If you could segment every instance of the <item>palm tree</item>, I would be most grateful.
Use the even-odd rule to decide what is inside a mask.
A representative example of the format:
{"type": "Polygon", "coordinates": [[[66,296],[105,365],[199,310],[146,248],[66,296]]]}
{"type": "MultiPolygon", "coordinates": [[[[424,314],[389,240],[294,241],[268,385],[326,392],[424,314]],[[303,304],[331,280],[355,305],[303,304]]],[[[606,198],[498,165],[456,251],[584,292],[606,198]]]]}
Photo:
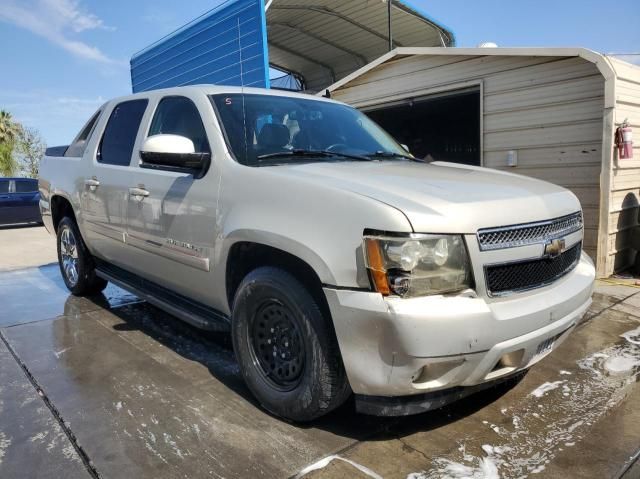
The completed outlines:
{"type": "Polygon", "coordinates": [[[20,128],[19,124],[17,122],[13,121],[11,113],[5,110],[0,110],[0,143],[11,142],[18,136],[20,128]]]}
{"type": "Polygon", "coordinates": [[[14,146],[21,129],[20,124],[12,120],[11,114],[5,110],[0,110],[0,174],[4,176],[12,176],[15,172],[17,165],[13,154],[14,146]]]}

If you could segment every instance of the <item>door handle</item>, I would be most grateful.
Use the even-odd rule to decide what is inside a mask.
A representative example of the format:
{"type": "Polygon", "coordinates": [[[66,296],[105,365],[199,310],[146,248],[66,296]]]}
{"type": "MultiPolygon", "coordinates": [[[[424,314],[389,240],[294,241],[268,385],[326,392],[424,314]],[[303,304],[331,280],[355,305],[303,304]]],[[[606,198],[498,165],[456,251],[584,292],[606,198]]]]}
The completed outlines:
{"type": "Polygon", "coordinates": [[[97,180],[98,179],[94,177],[89,179],[85,179],[84,183],[91,191],[95,191],[95,190],[100,184],[101,183],[97,180]]]}
{"type": "Polygon", "coordinates": [[[129,194],[140,201],[149,196],[149,191],[143,188],[139,187],[132,187],[134,188],[129,188],[129,194]]]}

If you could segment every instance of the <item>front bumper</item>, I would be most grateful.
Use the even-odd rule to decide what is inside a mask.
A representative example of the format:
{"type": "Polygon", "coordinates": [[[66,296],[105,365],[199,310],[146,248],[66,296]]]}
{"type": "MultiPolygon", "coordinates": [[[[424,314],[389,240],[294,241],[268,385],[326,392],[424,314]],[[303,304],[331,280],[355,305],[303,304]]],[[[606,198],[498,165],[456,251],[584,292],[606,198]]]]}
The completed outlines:
{"type": "Polygon", "coordinates": [[[512,375],[533,365],[557,346],[566,338],[590,306],[595,273],[592,261],[584,253],[579,264],[572,272],[548,287],[497,299],[482,298],[470,293],[451,296],[434,296],[407,299],[384,297],[378,293],[324,288],[331,311],[343,360],[352,390],[358,395],[386,397],[417,395],[459,387],[472,387],[512,375]]]}

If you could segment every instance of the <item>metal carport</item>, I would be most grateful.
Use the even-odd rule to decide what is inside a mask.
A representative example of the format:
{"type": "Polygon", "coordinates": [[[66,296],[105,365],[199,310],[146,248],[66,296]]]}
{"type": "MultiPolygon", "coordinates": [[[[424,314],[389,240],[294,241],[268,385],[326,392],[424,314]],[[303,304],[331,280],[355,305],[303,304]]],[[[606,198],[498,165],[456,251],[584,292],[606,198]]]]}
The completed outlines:
{"type": "Polygon", "coordinates": [[[343,1],[338,0],[272,0],[266,4],[266,16],[270,65],[294,73],[302,79],[305,89],[320,90],[369,63],[390,50],[390,44],[396,47],[409,46],[454,46],[454,36],[450,31],[404,1],[394,0],[391,4],[391,35],[389,35],[389,5],[386,1],[370,0],[343,1]]]}
{"type": "Polygon", "coordinates": [[[145,91],[153,89],[204,83],[261,87],[269,87],[269,65],[295,76],[299,88],[316,92],[334,83],[379,57],[394,47],[413,46],[454,46],[455,40],[450,31],[403,1],[394,0],[390,3],[379,0],[270,0],[265,4],[264,0],[229,0],[137,53],[130,59],[133,92],[145,91]]]}

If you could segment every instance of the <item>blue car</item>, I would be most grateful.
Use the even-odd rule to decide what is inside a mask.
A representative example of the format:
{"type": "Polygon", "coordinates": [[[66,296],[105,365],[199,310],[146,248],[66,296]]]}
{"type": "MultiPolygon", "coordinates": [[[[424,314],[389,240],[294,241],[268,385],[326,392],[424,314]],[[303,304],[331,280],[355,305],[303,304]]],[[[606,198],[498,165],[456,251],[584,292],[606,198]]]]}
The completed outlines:
{"type": "Polygon", "coordinates": [[[5,225],[25,223],[41,223],[42,221],[39,209],[39,202],[40,196],[38,188],[38,180],[27,178],[0,178],[0,225],[5,225]]]}

